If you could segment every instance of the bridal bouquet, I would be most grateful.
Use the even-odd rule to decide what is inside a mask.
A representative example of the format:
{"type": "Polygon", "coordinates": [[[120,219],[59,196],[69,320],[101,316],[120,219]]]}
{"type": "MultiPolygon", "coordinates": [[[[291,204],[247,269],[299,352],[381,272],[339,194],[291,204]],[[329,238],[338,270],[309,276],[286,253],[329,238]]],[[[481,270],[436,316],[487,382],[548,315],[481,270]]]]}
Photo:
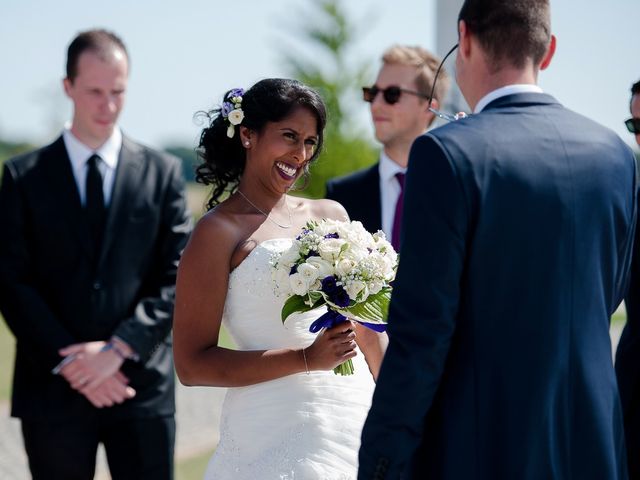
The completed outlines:
{"type": "MultiPolygon", "coordinates": [[[[278,294],[288,296],[281,313],[283,323],[293,313],[309,311],[325,305],[328,311],[312,323],[309,329],[314,334],[324,328],[329,328],[349,318],[380,333],[386,329],[386,320],[391,293],[391,286],[397,267],[397,255],[382,231],[372,234],[365,230],[359,221],[337,221],[324,219],[318,222],[310,220],[288,250],[272,257],[272,274],[278,294]]],[[[335,374],[348,375],[353,374],[353,365],[350,359],[334,369],[335,374]]]]}

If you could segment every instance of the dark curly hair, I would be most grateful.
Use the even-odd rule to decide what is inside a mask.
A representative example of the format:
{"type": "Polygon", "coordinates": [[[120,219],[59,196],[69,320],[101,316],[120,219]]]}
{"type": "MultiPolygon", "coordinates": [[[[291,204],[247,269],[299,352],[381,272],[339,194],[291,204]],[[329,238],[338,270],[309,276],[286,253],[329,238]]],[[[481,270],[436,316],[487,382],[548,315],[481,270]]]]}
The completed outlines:
{"type": "MultiPolygon", "coordinates": [[[[323,143],[323,132],[326,122],[326,108],[319,94],[309,87],[295,80],[274,78],[261,80],[244,93],[242,100],[242,107],[244,118],[241,125],[260,134],[267,122],[277,122],[283,120],[297,107],[304,106],[316,117],[318,129],[318,144],[310,161],[315,160],[320,153],[323,143]]],[[[225,191],[234,192],[245,167],[246,151],[242,145],[237,125],[235,134],[231,139],[227,135],[228,124],[221,114],[222,109],[218,108],[204,114],[208,122],[208,126],[202,130],[198,147],[196,151],[202,162],[196,169],[196,182],[213,186],[212,194],[207,204],[208,209],[212,209],[220,202],[220,198],[225,191]]],[[[225,101],[233,90],[229,90],[223,97],[225,101]]],[[[308,175],[308,162],[305,166],[305,176],[308,175]]]]}

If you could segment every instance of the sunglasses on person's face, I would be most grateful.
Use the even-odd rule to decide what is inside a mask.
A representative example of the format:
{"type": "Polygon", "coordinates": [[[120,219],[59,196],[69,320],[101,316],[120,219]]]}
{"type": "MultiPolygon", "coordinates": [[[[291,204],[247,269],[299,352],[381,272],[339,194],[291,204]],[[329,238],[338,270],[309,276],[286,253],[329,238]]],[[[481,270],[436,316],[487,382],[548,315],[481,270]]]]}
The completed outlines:
{"type": "Polygon", "coordinates": [[[384,89],[380,89],[375,83],[372,87],[363,87],[363,100],[366,102],[373,103],[378,93],[382,93],[384,99],[387,104],[392,105],[399,101],[403,93],[415,95],[424,98],[429,98],[428,95],[412,90],[402,88],[398,86],[390,86],[384,89]]]}
{"type": "Polygon", "coordinates": [[[625,121],[626,126],[629,131],[630,132],[634,134],[640,134],[640,118],[630,118],[625,121]]]}

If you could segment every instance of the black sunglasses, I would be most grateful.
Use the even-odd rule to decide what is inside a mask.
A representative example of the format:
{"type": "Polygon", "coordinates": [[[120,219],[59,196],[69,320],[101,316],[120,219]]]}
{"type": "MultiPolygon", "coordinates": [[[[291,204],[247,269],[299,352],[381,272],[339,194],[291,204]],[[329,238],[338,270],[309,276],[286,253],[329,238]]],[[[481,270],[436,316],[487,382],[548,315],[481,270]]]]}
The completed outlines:
{"type": "Polygon", "coordinates": [[[630,118],[625,121],[626,126],[629,131],[630,132],[634,134],[640,134],[640,118],[630,118]]]}
{"type": "Polygon", "coordinates": [[[378,93],[382,93],[384,99],[387,104],[392,105],[396,103],[400,100],[402,93],[406,93],[418,96],[426,99],[430,96],[419,92],[402,88],[398,86],[390,86],[384,89],[380,89],[375,83],[372,87],[363,87],[363,100],[366,102],[372,103],[375,99],[378,93]]]}

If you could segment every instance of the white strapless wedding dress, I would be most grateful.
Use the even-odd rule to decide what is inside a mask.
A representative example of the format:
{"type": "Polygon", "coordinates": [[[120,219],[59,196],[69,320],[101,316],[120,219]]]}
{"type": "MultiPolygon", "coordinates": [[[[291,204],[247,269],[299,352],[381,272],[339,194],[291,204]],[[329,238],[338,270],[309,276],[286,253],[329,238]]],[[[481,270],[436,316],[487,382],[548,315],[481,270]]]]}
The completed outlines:
{"type": "MultiPolygon", "coordinates": [[[[229,388],[222,408],[220,441],[205,474],[205,480],[332,480],[355,479],[357,475],[357,458],[362,428],[371,403],[374,382],[361,352],[353,360],[356,374],[344,377],[329,371],[314,371],[309,374],[301,373],[246,387],[229,388]]],[[[254,350],[307,347],[316,338],[308,329],[313,320],[323,313],[324,309],[291,316],[283,326],[280,313],[285,299],[277,297],[274,292],[269,263],[272,253],[283,251],[291,245],[291,239],[273,239],[261,242],[231,274],[224,313],[223,323],[240,350],[254,350]]]]}

